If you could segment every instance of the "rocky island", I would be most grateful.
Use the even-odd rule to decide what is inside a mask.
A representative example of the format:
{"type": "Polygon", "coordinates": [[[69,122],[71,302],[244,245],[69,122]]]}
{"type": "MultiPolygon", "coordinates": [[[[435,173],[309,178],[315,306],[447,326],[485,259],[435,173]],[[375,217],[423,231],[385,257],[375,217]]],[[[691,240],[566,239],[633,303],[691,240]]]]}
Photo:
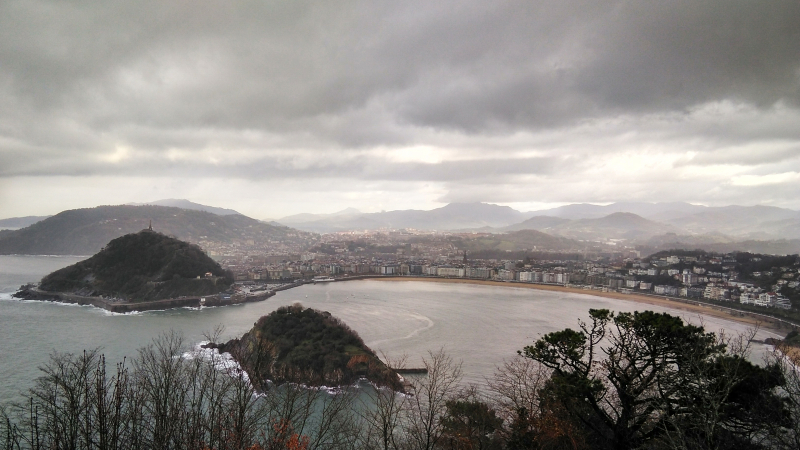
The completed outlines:
{"type": "Polygon", "coordinates": [[[233,276],[196,246],[154,231],[150,228],[111,240],[100,252],[85,260],[51,273],[43,278],[38,286],[24,286],[13,296],[24,299],[45,300],[94,305],[116,312],[161,309],[185,306],[218,305],[238,301],[225,293],[233,284],[233,276]]]}
{"type": "Polygon", "coordinates": [[[221,344],[207,344],[205,348],[216,348],[222,353],[229,353],[247,373],[256,389],[263,391],[269,389],[269,383],[279,384],[290,382],[313,386],[336,386],[351,385],[363,377],[379,386],[384,386],[399,391],[403,390],[402,382],[396,371],[386,365],[364,343],[357,333],[332,314],[296,305],[282,307],[258,320],[252,329],[241,337],[221,344]]]}

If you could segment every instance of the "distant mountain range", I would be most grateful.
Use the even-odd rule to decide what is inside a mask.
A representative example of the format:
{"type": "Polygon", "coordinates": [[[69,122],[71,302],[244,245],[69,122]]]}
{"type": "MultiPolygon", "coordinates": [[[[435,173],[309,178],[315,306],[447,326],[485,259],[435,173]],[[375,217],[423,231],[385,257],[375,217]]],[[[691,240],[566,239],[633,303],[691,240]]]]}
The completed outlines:
{"type": "Polygon", "coordinates": [[[228,244],[245,241],[264,244],[274,239],[285,239],[289,234],[294,239],[300,238],[298,231],[290,228],[273,226],[239,214],[227,215],[217,215],[209,212],[171,207],[147,205],[143,206],[121,205],[71,210],[65,211],[22,229],[0,232],[0,254],[90,255],[96,253],[112,239],[147,228],[152,220],[154,230],[196,244],[204,241],[216,244],[228,244]]]}
{"type": "Polygon", "coordinates": [[[52,216],[27,216],[23,217],[16,217],[4,219],[0,219],[0,230],[5,229],[16,229],[23,228],[45,219],[52,216]]]}
{"type": "Polygon", "coordinates": [[[588,218],[571,220],[562,218],[545,216],[537,216],[520,223],[503,229],[509,231],[528,229],[533,229],[553,234],[580,240],[599,240],[616,239],[635,240],[647,238],[661,234],[678,232],[677,227],[648,220],[636,214],[624,212],[616,212],[600,218],[588,218]]]}
{"type": "Polygon", "coordinates": [[[582,251],[587,248],[587,244],[568,238],[545,233],[530,229],[525,229],[506,233],[484,234],[471,238],[463,239],[461,246],[471,253],[478,251],[492,250],[497,251],[514,251],[523,250],[535,251],[539,250],[556,251],[582,251]]]}
{"type": "Polygon", "coordinates": [[[399,210],[376,213],[361,213],[356,210],[350,209],[327,215],[300,214],[280,219],[277,222],[303,230],[323,233],[328,232],[359,230],[372,230],[384,228],[396,229],[443,230],[472,229],[487,227],[501,227],[520,222],[530,216],[509,207],[484,203],[453,203],[431,210],[399,210]]]}
{"type": "Polygon", "coordinates": [[[582,204],[572,204],[550,209],[533,211],[529,214],[536,216],[548,216],[569,219],[587,219],[604,217],[616,212],[625,212],[656,220],[666,217],[678,217],[705,211],[708,207],[681,202],[659,202],[655,203],[639,202],[619,202],[606,205],[582,204]]]}
{"type": "Polygon", "coordinates": [[[175,207],[183,209],[203,211],[218,215],[235,215],[240,213],[234,210],[198,204],[185,199],[164,199],[145,203],[129,203],[126,205],[138,206],[149,205],[160,206],[175,207]]]}
{"type": "Polygon", "coordinates": [[[639,240],[662,234],[673,233],[690,235],[718,233],[741,239],[800,239],[800,211],[767,206],[741,206],[709,207],[678,202],[661,203],[621,202],[608,205],[574,204],[546,210],[521,212],[509,207],[483,203],[454,203],[432,210],[402,210],[374,213],[362,213],[353,208],[326,215],[300,214],[283,218],[276,222],[303,230],[323,233],[341,231],[410,228],[424,230],[448,230],[506,232],[530,229],[582,240],[613,239],[639,240]]]}
{"type": "Polygon", "coordinates": [[[0,224],[19,230],[0,230],[0,254],[93,254],[113,238],[146,228],[151,218],[158,231],[195,243],[202,241],[219,244],[247,241],[262,243],[291,234],[300,241],[310,236],[292,229],[323,233],[354,230],[409,229],[493,233],[506,236],[487,240],[479,247],[488,249],[539,248],[575,249],[591,241],[621,240],[648,249],[663,249],[667,246],[690,248],[739,248],[771,254],[781,249],[777,241],[783,242],[785,252],[800,244],[800,211],[767,206],[742,206],[708,207],[683,203],[644,203],[630,202],[607,205],[575,204],[541,211],[521,212],[506,206],[482,203],[454,203],[431,210],[400,210],[366,214],[352,208],[329,214],[298,214],[268,223],[249,218],[229,209],[213,207],[177,199],[153,201],[161,205],[138,205],[109,206],[67,211],[51,217],[31,217],[4,219],[0,224]],[[550,238],[529,233],[524,239],[522,231],[536,231],[550,238]]]}

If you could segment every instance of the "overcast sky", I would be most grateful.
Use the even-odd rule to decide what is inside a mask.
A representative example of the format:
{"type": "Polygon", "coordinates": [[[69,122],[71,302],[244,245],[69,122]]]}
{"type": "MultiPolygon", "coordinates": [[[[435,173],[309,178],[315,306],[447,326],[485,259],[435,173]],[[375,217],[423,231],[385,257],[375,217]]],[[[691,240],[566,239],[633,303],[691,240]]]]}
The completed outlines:
{"type": "Polygon", "coordinates": [[[0,217],[52,214],[71,208],[175,198],[235,209],[262,220],[302,212],[329,213],[352,206],[363,211],[436,208],[449,202],[484,201],[530,210],[576,202],[681,201],[710,205],[761,204],[800,209],[800,4],[797,0],[643,1],[295,1],[172,1],[94,2],[7,0],[0,2],[0,217]]]}

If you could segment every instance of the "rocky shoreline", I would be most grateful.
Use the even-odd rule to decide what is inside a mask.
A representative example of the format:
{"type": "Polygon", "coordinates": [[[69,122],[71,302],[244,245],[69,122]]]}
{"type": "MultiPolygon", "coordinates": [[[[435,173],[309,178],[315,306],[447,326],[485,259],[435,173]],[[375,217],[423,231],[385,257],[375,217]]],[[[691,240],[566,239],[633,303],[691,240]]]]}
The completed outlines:
{"type": "Polygon", "coordinates": [[[244,295],[234,295],[227,298],[218,295],[183,297],[152,301],[140,302],[131,302],[115,300],[94,296],[83,296],[72,293],[43,291],[34,286],[21,286],[20,290],[12,295],[15,299],[28,300],[46,301],[98,307],[114,313],[125,313],[143,311],[162,310],[185,307],[218,306],[225,306],[266,300],[266,299],[275,295],[276,291],[291,288],[300,284],[282,286],[278,289],[244,295]]]}

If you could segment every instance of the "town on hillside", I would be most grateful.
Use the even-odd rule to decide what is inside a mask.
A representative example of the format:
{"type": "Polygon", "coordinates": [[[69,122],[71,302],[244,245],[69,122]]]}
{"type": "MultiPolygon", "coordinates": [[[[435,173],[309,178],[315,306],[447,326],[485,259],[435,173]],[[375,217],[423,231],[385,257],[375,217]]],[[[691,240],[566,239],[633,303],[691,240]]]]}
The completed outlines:
{"type": "Polygon", "coordinates": [[[212,249],[209,253],[234,274],[236,283],[246,289],[254,289],[261,285],[319,279],[331,280],[370,276],[402,276],[435,277],[558,285],[596,291],[647,294],[712,302],[753,310],[764,308],[787,310],[800,306],[800,259],[797,255],[779,256],[743,252],[717,253],[702,251],[673,250],[644,255],[632,248],[612,249],[600,247],[566,250],[539,248],[515,250],[465,250],[465,243],[472,242],[457,233],[441,233],[404,230],[399,231],[331,233],[323,235],[318,243],[308,249],[294,253],[267,252],[244,248],[212,249]]]}

